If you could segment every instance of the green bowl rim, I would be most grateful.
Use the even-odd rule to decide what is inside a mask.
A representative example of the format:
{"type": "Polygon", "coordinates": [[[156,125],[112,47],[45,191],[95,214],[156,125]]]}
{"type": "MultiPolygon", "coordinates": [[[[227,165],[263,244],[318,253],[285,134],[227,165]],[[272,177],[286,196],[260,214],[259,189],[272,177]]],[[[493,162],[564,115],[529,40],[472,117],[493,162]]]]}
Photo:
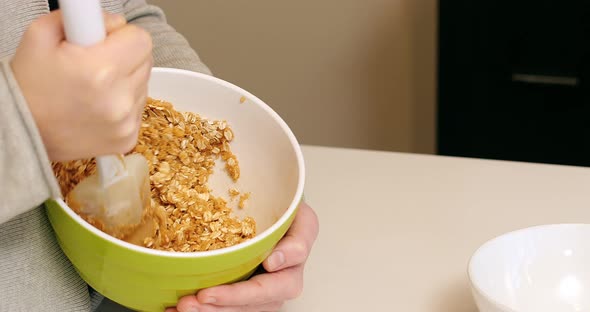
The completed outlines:
{"type": "Polygon", "coordinates": [[[298,199],[302,198],[305,179],[305,168],[303,154],[300,145],[292,131],[283,119],[263,101],[249,92],[227,81],[208,75],[181,69],[158,67],[154,67],[151,72],[170,73],[196,77],[213,82],[234,90],[242,94],[259,106],[271,116],[279,125],[288,137],[296,155],[298,168],[298,182],[296,191],[289,207],[277,221],[270,227],[249,240],[233,246],[210,251],[190,252],[176,252],[157,250],[147,248],[135,245],[113,237],[99,230],[87,222],[72,210],[65,202],[62,198],[53,198],[66,213],[79,224],[86,228],[95,235],[103,239],[136,252],[157,256],[162,256],[178,258],[197,258],[215,256],[234,252],[248,247],[257,243],[277,230],[282,225],[288,221],[290,217],[296,210],[300,202],[298,199]]]}

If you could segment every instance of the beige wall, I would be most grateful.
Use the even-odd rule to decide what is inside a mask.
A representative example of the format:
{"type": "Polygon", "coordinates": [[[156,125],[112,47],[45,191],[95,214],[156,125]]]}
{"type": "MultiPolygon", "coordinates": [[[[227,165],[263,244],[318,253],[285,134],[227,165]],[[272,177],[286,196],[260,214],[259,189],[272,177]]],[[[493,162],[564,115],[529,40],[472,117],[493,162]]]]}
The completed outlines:
{"type": "Polygon", "coordinates": [[[302,143],[360,148],[430,153],[434,152],[435,140],[435,80],[436,0],[298,0],[294,1],[260,0],[150,0],[164,9],[171,24],[187,38],[216,76],[234,83],[252,92],[273,107],[289,124],[302,143]]]}

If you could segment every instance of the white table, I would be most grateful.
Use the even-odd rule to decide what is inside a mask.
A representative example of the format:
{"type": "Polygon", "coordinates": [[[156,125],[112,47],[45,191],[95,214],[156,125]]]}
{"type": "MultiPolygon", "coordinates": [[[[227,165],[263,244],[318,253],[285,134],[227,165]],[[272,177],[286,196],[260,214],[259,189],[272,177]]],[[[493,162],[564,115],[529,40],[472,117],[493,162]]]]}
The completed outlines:
{"type": "MultiPolygon", "coordinates": [[[[401,312],[476,312],[471,296],[466,271],[469,258],[478,246],[487,240],[508,231],[539,224],[567,222],[590,222],[590,169],[571,167],[422,155],[304,146],[304,152],[307,170],[306,199],[318,213],[320,220],[320,234],[306,267],[305,288],[301,297],[285,305],[283,312],[366,312],[396,311],[401,312]]],[[[126,311],[105,302],[103,311],[126,311]]]]}
{"type": "Polygon", "coordinates": [[[304,150],[307,168],[306,198],[320,217],[320,234],[306,268],[304,293],[300,298],[287,304],[283,312],[371,311],[430,312],[473,312],[477,310],[471,298],[466,269],[470,256],[480,244],[491,238],[509,231],[537,224],[571,222],[590,222],[590,169],[586,168],[394,153],[364,151],[306,146],[304,150]]]}

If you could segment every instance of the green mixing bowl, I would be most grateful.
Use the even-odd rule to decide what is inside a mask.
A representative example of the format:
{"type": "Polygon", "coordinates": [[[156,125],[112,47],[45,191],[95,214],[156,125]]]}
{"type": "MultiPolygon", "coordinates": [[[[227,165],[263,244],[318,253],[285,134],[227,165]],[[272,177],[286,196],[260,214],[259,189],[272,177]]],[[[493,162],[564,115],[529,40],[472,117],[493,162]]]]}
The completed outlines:
{"type": "Polygon", "coordinates": [[[153,250],[130,244],[112,237],[96,229],[76,214],[60,199],[49,200],[46,204],[49,218],[61,247],[80,275],[88,284],[108,298],[133,310],[162,312],[166,307],[175,306],[179,298],[204,288],[247,279],[269,254],[291,225],[302,197],[305,177],[303,157],[297,140],[285,122],[266,104],[248,92],[230,83],[207,75],[175,69],[155,68],[150,79],[149,97],[170,101],[179,111],[192,111],[206,118],[227,120],[236,135],[230,146],[240,162],[241,174],[240,180],[235,185],[223,170],[216,170],[209,182],[214,194],[227,199],[229,188],[235,186],[238,190],[252,193],[245,209],[235,210],[236,215],[253,217],[257,223],[257,236],[250,240],[231,247],[207,252],[179,253],[153,250]]]}

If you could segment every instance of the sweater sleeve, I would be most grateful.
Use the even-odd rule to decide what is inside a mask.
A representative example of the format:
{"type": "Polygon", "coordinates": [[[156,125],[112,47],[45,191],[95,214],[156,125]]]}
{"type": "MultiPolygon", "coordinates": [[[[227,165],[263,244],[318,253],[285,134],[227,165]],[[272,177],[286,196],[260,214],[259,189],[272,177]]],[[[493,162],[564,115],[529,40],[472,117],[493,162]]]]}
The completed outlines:
{"type": "Polygon", "coordinates": [[[159,8],[155,6],[147,4],[145,0],[129,0],[124,3],[124,12],[128,22],[143,28],[151,34],[154,46],[153,50],[154,66],[184,69],[211,75],[210,69],[203,63],[198,55],[191,47],[186,39],[167,23],[164,12],[159,8]]]}
{"type": "Polygon", "coordinates": [[[0,225],[20,214],[37,207],[50,197],[61,197],[61,193],[55,177],[43,143],[31,113],[14,77],[8,59],[1,59],[0,64],[0,225]]]}

